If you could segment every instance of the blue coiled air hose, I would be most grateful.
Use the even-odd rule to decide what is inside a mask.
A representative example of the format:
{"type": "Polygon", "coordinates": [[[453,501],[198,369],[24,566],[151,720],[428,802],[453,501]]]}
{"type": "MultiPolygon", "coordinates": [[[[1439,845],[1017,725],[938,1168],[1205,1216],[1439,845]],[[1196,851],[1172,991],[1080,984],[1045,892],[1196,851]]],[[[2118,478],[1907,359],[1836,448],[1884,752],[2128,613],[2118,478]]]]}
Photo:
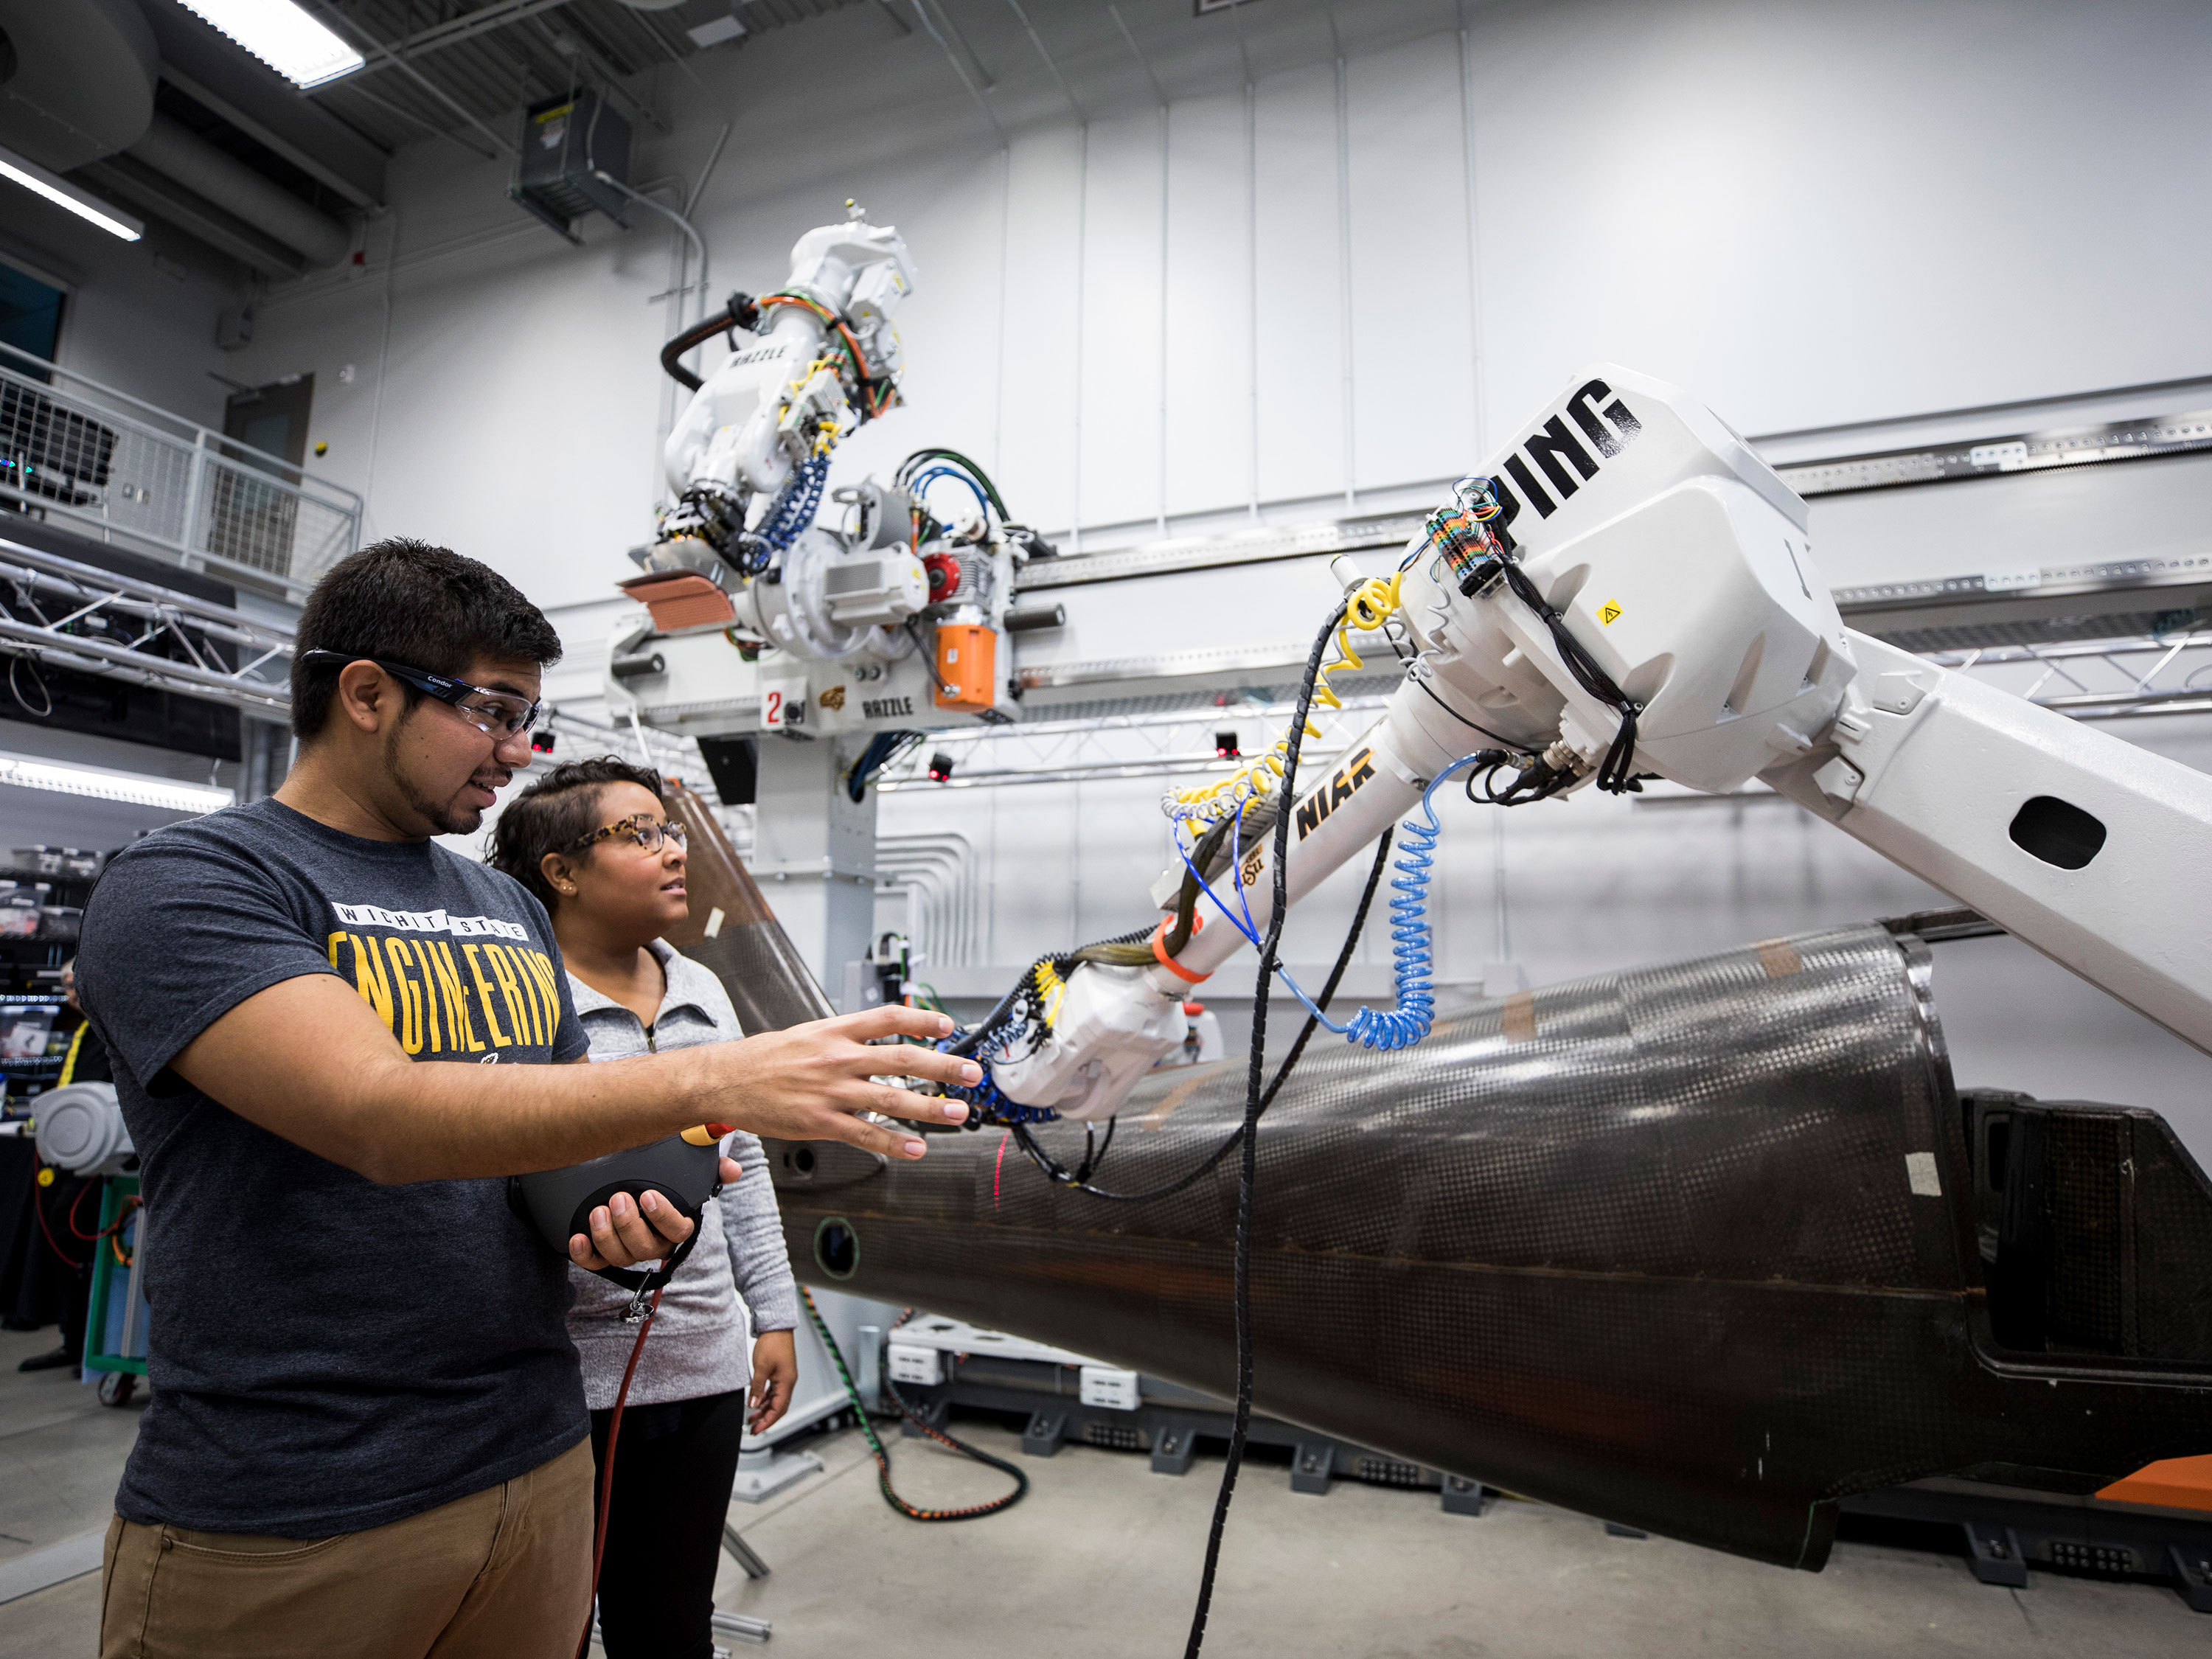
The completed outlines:
{"type": "MultiPolygon", "coordinates": [[[[1421,822],[1409,817],[1402,823],[1390,905],[1396,1005],[1387,1012],[1361,1007],[1346,1024],[1332,1020],[1279,963],[1277,976],[1323,1027],[1366,1047],[1388,1051],[1411,1047],[1427,1036],[1434,1018],[1431,933],[1425,916],[1427,893],[1441,825],[1432,804],[1434,793],[1449,777],[1484,760],[1485,754],[1466,756],[1441,769],[1425,787],[1420,805],[1421,822]]],[[[1231,872],[1243,916],[1231,911],[1200,875],[1200,886],[1228,921],[1256,948],[1261,944],[1242,899],[1242,882],[1232,858],[1231,872]]],[[[1185,851],[1184,861],[1195,875],[1197,869],[1185,851]]]]}
{"type": "MultiPolygon", "coordinates": [[[[1346,1024],[1333,1020],[1279,963],[1274,971],[1321,1026],[1370,1048],[1389,1051],[1412,1047],[1427,1036],[1434,1018],[1431,933],[1425,915],[1427,895],[1441,824],[1432,805],[1435,793],[1448,779],[1488,757],[1487,751],[1462,757],[1440,770],[1425,788],[1419,808],[1422,822],[1409,817],[1401,823],[1390,908],[1396,1005],[1387,1012],[1361,1007],[1346,1024]]],[[[1020,1108],[998,1091],[985,1060],[986,1076],[978,1086],[947,1088],[946,1094],[988,1109],[1010,1113],[1009,1121],[1044,1121],[1058,1115],[1048,1109],[1020,1108]]],[[[1232,850],[1231,866],[1241,915],[1224,903],[1178,842],[1178,850],[1202,890],[1231,926],[1257,948],[1261,944],[1243,900],[1237,851],[1232,850]]],[[[947,1049],[951,1038],[936,1045],[947,1049]]]]}

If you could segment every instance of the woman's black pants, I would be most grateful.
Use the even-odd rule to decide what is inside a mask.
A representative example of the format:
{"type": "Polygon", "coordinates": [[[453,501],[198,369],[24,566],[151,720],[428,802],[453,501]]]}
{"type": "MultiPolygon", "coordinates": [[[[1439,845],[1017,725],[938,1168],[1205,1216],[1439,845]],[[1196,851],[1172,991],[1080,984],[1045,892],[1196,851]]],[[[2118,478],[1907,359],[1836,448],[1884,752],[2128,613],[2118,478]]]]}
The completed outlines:
{"type": "MultiPolygon", "coordinates": [[[[746,1395],[740,1391],[679,1401],[626,1407],[617,1445],[614,1485],[599,1594],[600,1631],[608,1659],[711,1659],[713,1595],[727,1510],[747,1412],[746,1395]]],[[[604,1480],[610,1410],[591,1413],[594,1462],[604,1480]]]]}

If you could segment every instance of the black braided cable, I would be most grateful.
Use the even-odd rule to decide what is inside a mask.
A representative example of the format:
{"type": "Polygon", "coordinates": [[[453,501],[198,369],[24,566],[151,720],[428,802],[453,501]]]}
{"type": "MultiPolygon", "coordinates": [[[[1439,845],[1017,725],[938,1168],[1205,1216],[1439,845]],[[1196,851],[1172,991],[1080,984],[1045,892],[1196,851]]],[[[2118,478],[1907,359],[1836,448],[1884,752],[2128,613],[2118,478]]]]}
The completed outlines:
{"type": "MultiPolygon", "coordinates": [[[[982,1504],[947,1510],[923,1509],[902,1498],[892,1486],[889,1453],[877,1435],[839,1347],[805,1287],[800,1286],[801,1297],[811,1323],[836,1370],[854,1410],[855,1419],[878,1468],[878,1486],[888,1505],[909,1519],[927,1522],[945,1522],[979,1518],[1009,1508],[1028,1494],[1029,1479],[1021,1468],[942,1431],[926,1421],[907,1401],[887,1373],[882,1379],[883,1387],[902,1415],[922,1434],[951,1449],[1011,1476],[1016,1483],[1013,1491],[982,1504]]],[[[901,1322],[912,1313],[909,1309],[901,1316],[901,1322]]]]}
{"type": "Polygon", "coordinates": [[[1595,783],[1600,791],[1615,793],[1641,792],[1633,768],[1640,706],[1626,696],[1566,627],[1563,615],[1548,603],[1519,565],[1508,560],[1500,568],[1511,591],[1545,623],[1566,666],[1584,691],[1615,711],[1621,719],[1614,739],[1596,770],[1595,783]]]}
{"type": "Polygon", "coordinates": [[[1273,907],[1257,965],[1234,1244],[1234,1313],[1237,1374],[1234,1420],[1224,1472],[1210,1525],[1200,1587],[1186,1648],[1186,1659],[1196,1659],[1202,1646],[1227,1516],[1247,1443],[1251,1412],[1254,1369],[1250,1300],[1250,1234],[1256,1182],[1257,1128],[1261,1109],[1266,1019],[1279,940],[1288,908],[1286,868],[1297,765],[1325,652],[1347,608],[1340,599],[1316,637],[1306,665],[1298,706],[1290,727],[1278,798],[1285,805],[1274,824],[1273,907]]]}

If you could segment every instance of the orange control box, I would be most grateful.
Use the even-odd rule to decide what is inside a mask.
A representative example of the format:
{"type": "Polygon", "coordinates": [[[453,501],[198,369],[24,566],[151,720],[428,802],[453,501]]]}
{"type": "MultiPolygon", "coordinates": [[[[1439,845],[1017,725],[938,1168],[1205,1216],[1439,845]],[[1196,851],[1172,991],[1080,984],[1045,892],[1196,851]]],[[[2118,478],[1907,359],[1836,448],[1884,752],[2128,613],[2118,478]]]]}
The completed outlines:
{"type": "Polygon", "coordinates": [[[937,630],[935,669],[937,683],[934,701],[938,708],[979,710],[993,707],[995,702],[995,634],[990,628],[979,624],[943,624],[937,630]]]}

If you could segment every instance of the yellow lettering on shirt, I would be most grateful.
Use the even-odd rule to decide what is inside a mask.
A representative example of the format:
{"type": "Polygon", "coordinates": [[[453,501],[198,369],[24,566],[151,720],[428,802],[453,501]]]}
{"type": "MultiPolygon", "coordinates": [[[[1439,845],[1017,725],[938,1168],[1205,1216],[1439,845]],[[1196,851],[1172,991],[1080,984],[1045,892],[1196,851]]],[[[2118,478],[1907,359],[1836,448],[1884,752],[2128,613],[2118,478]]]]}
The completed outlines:
{"type": "Polygon", "coordinates": [[[371,946],[366,946],[359,935],[349,933],[346,937],[352,950],[356,988],[364,1000],[368,1001],[390,1030],[394,1026],[394,1010],[392,994],[379,953],[371,946]]]}
{"type": "Polygon", "coordinates": [[[542,1042],[549,1049],[554,1039],[557,1018],[557,1009],[544,1001],[542,985],[528,959],[528,951],[522,947],[510,945],[507,948],[516,975],[536,1010],[542,1042]]]}
{"type": "Polygon", "coordinates": [[[469,1013],[466,988],[447,940],[432,941],[428,946],[436,967],[437,975],[446,1009],[448,1031],[455,1051],[481,1052],[486,1046],[476,1035],[469,1013]]]}
{"type": "Polygon", "coordinates": [[[413,952],[422,985],[422,999],[425,1029],[430,1050],[434,1055],[442,1052],[438,1011],[438,995],[435,972],[429,953],[422,940],[394,941],[413,952]]]}
{"type": "Polygon", "coordinates": [[[532,1000],[523,989],[506,949],[498,944],[487,942],[483,949],[502,995],[517,1042],[542,1043],[532,1000]]]}
{"type": "Polygon", "coordinates": [[[559,985],[556,970],[550,959],[542,951],[518,951],[538,985],[545,1008],[549,1047],[557,1036],[560,1021],[559,985]]]}
{"type": "Polygon", "coordinates": [[[411,960],[406,939],[387,935],[381,942],[391,963],[399,1022],[395,1031],[407,1054],[419,1054],[424,1046],[422,990],[409,975],[411,960]]]}
{"type": "Polygon", "coordinates": [[[544,981],[531,957],[532,953],[522,946],[510,945],[506,948],[519,979],[537,1012],[543,1042],[550,1048],[557,1031],[558,1006],[545,1000],[544,981]]]}
{"type": "Polygon", "coordinates": [[[501,1029],[494,1006],[492,988],[485,979],[477,945],[465,943],[461,946],[480,997],[478,1006],[494,1045],[500,1048],[515,1046],[514,1039],[501,1029]]]}

